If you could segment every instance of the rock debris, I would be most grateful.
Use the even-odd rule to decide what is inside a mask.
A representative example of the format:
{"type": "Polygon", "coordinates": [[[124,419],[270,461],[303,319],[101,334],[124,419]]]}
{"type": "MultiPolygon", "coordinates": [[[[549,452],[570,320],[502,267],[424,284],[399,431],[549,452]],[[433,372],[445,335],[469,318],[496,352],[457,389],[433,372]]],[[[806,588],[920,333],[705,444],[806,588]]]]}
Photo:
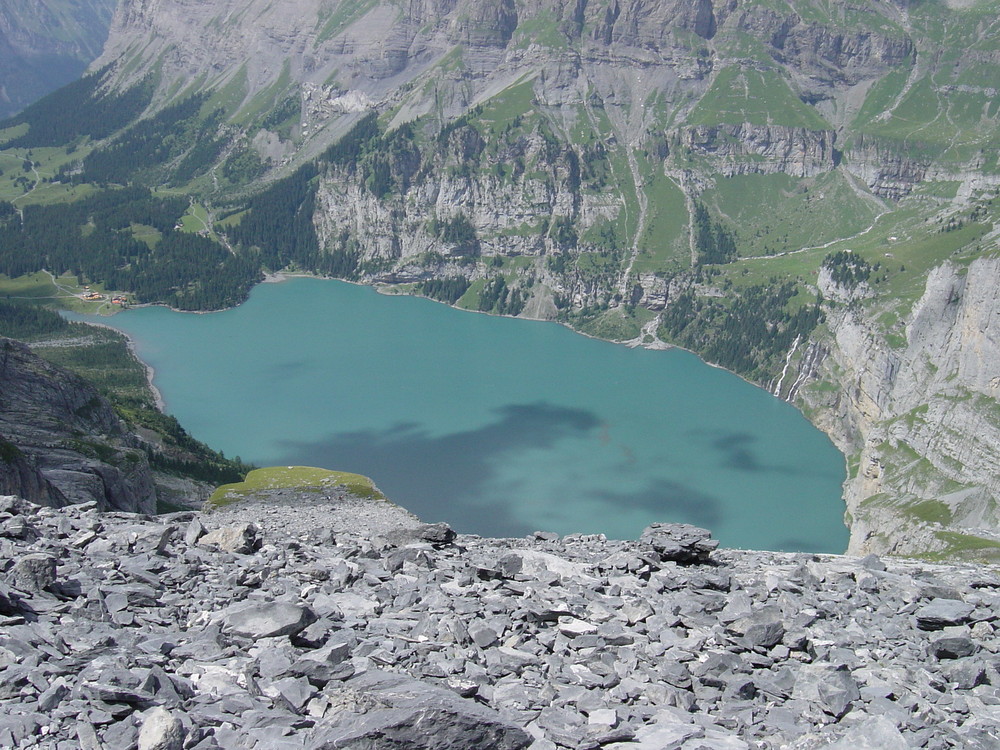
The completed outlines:
{"type": "Polygon", "coordinates": [[[98,511],[94,503],[47,509],[10,496],[0,502],[0,747],[171,750],[332,748],[654,750],[993,748],[1000,746],[1000,662],[997,658],[1000,574],[982,566],[717,549],[707,531],[659,523],[636,541],[611,541],[602,536],[537,533],[527,538],[498,540],[456,534],[442,524],[428,526],[388,502],[346,497],[331,500],[285,490],[210,513],[188,512],[157,516],[98,511]]]}

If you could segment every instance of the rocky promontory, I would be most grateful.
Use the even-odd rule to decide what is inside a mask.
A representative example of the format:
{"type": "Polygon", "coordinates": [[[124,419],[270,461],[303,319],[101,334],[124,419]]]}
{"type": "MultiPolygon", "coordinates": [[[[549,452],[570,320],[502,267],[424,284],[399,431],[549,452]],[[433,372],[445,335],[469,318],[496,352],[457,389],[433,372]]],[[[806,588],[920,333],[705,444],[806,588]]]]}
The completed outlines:
{"type": "Polygon", "coordinates": [[[48,509],[8,495],[0,500],[0,745],[13,748],[415,748],[579,748],[717,750],[760,748],[996,748],[1000,742],[1000,665],[996,656],[1000,574],[992,568],[887,559],[721,550],[704,529],[655,524],[636,542],[538,532],[526,538],[497,540],[456,534],[444,524],[427,525],[383,499],[357,497],[340,487],[321,491],[271,490],[215,510],[156,516],[98,511],[95,502],[48,509]]]}
{"type": "Polygon", "coordinates": [[[0,337],[0,492],[18,495],[42,504],[56,506],[93,500],[103,510],[155,512],[157,495],[144,441],[128,428],[109,402],[88,382],[34,354],[29,346],[13,339],[0,337]]]}

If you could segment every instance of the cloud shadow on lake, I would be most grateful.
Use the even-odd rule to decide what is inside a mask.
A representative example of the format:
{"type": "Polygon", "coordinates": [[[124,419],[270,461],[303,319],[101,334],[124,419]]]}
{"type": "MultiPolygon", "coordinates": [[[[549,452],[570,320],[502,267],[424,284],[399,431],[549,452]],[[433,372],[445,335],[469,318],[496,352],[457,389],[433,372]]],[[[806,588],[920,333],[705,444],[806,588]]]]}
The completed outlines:
{"type": "Polygon", "coordinates": [[[710,528],[717,527],[722,521],[722,504],[720,500],[683,484],[667,479],[657,479],[649,482],[646,488],[635,492],[613,492],[599,491],[594,493],[594,497],[608,504],[610,508],[640,507],[648,511],[661,522],[683,522],[710,528]]]}
{"type": "MultiPolygon", "coordinates": [[[[497,536],[521,536],[537,529],[513,511],[521,498],[511,498],[511,502],[486,506],[475,501],[494,477],[494,466],[501,465],[505,455],[517,451],[549,448],[565,438],[587,438],[602,425],[593,412],[543,403],[509,405],[495,410],[496,420],[476,429],[438,436],[416,423],[402,423],[383,430],[366,430],[334,434],[315,442],[283,442],[284,455],[275,463],[313,465],[362,473],[372,477],[391,500],[397,501],[426,521],[445,520],[459,531],[497,536]]],[[[597,489],[583,500],[607,506],[607,513],[619,508],[645,508],[664,521],[682,518],[694,523],[713,524],[719,517],[720,501],[669,480],[654,480],[638,491],[604,491],[597,489]]]]}
{"type": "Polygon", "coordinates": [[[750,433],[742,432],[734,432],[723,435],[711,440],[710,444],[720,455],[720,462],[723,467],[746,472],[759,472],[763,470],[772,470],[776,468],[763,466],[753,451],[753,445],[758,439],[750,433]]]}
{"type": "MultiPolygon", "coordinates": [[[[691,431],[697,438],[708,438],[708,446],[717,454],[719,467],[747,473],[769,473],[790,476],[808,475],[815,476],[815,467],[805,468],[764,461],[759,457],[760,451],[755,447],[760,441],[756,435],[748,432],[715,432],[691,431]]],[[[784,455],[776,457],[787,459],[784,455]]]]}

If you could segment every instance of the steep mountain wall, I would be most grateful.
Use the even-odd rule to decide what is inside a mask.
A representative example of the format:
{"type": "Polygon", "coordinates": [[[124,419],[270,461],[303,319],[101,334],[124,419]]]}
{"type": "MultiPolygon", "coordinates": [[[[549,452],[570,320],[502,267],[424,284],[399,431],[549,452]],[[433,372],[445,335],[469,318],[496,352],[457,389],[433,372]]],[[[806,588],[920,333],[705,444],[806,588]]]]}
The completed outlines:
{"type": "Polygon", "coordinates": [[[814,376],[840,384],[834,397],[807,388],[801,395],[808,408],[819,407],[815,418],[854,462],[844,491],[852,533],[850,551],[860,554],[874,551],[910,554],[977,545],[964,534],[999,540],[1000,454],[1000,412],[997,408],[1000,355],[998,332],[1000,259],[983,257],[963,267],[948,263],[932,270],[923,293],[904,322],[905,339],[890,342],[883,325],[847,306],[830,312],[825,356],[811,362],[814,376]],[[953,532],[941,531],[940,524],[952,527],[953,532]]]}
{"type": "Polygon", "coordinates": [[[108,403],[90,386],[80,379],[48,363],[36,355],[25,344],[0,337],[0,485],[5,490],[46,505],[60,506],[70,503],[95,501],[99,508],[148,513],[156,511],[156,494],[148,461],[138,439],[127,431],[108,403]]]}
{"type": "Polygon", "coordinates": [[[5,0],[0,9],[0,119],[11,115],[48,93],[76,79],[101,52],[118,0],[5,0]]]}
{"type": "MultiPolygon", "coordinates": [[[[289,93],[302,102],[295,152],[308,156],[343,132],[355,112],[399,107],[399,118],[455,116],[516,82],[533,79],[535,100],[571,119],[588,96],[606,108],[617,135],[635,146],[657,130],[700,155],[733,162],[720,170],[727,174],[791,167],[791,173],[812,174],[833,167],[837,135],[820,117],[802,118],[788,88],[789,103],[747,120],[732,114],[697,127],[682,120],[731,65],[760,72],[778,64],[800,100],[813,103],[838,126],[850,99],[913,55],[914,44],[893,20],[899,12],[879,5],[865,11],[873,18],[812,20],[742,2],[568,2],[549,0],[499,4],[467,0],[397,4],[342,0],[336,3],[305,0],[276,4],[260,0],[205,3],[126,0],[115,20],[106,50],[94,66],[117,65],[120,86],[131,85],[155,70],[161,98],[208,87],[223,88],[244,107],[260,107],[261,100],[289,93]],[[747,58],[746,38],[760,46],[759,59],[747,58]]],[[[875,173],[880,157],[860,146],[853,152],[859,174],[875,173]]],[[[906,192],[920,175],[899,171],[900,192],[906,192]]],[[[271,153],[290,153],[271,144],[271,153]]]]}

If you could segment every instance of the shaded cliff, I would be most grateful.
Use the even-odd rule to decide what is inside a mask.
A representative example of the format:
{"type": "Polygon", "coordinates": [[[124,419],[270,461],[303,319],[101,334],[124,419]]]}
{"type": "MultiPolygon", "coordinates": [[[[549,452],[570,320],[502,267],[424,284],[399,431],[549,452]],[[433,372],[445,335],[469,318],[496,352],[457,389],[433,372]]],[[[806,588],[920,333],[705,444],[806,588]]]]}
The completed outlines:
{"type": "Polygon", "coordinates": [[[12,115],[46,94],[78,78],[90,62],[101,53],[118,0],[6,0],[0,9],[0,118],[12,115]]]}
{"type": "Polygon", "coordinates": [[[56,506],[94,500],[100,508],[138,512],[155,512],[156,494],[147,457],[138,438],[127,430],[108,402],[83,380],[50,364],[36,355],[25,344],[3,337],[0,341],[0,436],[3,440],[0,473],[4,490],[43,504],[56,506]]]}

